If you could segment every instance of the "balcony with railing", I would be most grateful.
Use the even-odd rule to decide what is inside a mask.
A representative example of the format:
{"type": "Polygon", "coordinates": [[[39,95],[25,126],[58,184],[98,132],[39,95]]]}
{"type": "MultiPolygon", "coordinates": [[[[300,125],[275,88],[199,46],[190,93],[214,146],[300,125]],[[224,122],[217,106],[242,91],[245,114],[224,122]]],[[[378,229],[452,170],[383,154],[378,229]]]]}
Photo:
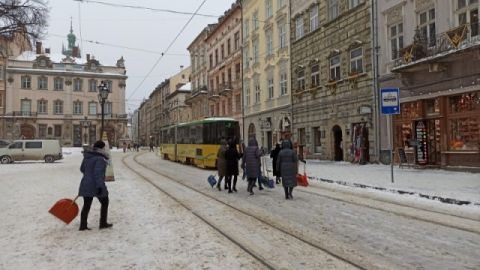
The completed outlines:
{"type": "Polygon", "coordinates": [[[210,100],[218,100],[220,97],[219,93],[219,89],[212,89],[212,90],[213,91],[209,92],[208,97],[210,100]]]}
{"type": "Polygon", "coordinates": [[[225,96],[230,95],[233,89],[232,87],[233,87],[231,82],[227,82],[222,84],[219,86],[219,94],[225,96]]]}
{"type": "MultiPolygon", "coordinates": [[[[105,120],[106,119],[125,119],[127,118],[127,114],[116,114],[108,113],[104,113],[105,120]]],[[[97,116],[99,118],[101,118],[102,114],[100,113],[98,113],[97,116]]]]}
{"type": "Polygon", "coordinates": [[[194,89],[193,89],[191,93],[187,94],[185,98],[185,102],[187,105],[191,105],[193,101],[197,98],[208,94],[207,89],[208,89],[206,85],[204,85],[194,89]]]}
{"type": "Polygon", "coordinates": [[[399,58],[395,62],[392,70],[393,72],[407,70],[415,66],[415,67],[421,64],[430,64],[456,53],[476,48],[480,45],[480,40],[479,23],[472,23],[453,28],[448,31],[438,34],[429,40],[428,38],[417,29],[414,38],[414,42],[399,51],[399,58]]]}

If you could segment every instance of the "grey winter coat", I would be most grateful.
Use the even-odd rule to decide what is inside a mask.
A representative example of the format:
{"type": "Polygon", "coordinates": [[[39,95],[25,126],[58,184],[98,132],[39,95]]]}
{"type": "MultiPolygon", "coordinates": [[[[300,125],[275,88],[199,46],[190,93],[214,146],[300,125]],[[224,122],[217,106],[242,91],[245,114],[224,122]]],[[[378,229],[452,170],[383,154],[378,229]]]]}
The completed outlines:
{"type": "Polygon", "coordinates": [[[225,153],[227,149],[226,143],[224,142],[223,141],[217,153],[217,168],[219,177],[223,177],[226,176],[226,164],[225,153]]]}
{"type": "Polygon", "coordinates": [[[256,178],[260,177],[260,172],[261,160],[260,162],[261,153],[257,142],[255,138],[250,138],[248,142],[248,145],[245,149],[242,162],[242,168],[246,169],[246,174],[248,178],[256,178]]]}
{"type": "Polygon", "coordinates": [[[108,156],[103,150],[94,148],[93,150],[87,150],[84,154],[84,158],[80,167],[80,171],[84,174],[83,175],[79,188],[79,192],[78,195],[85,197],[108,197],[108,190],[105,184],[105,174],[108,160],[108,156]]]}
{"type": "Polygon", "coordinates": [[[287,140],[282,142],[282,149],[278,155],[277,160],[276,168],[280,173],[282,178],[282,182],[283,186],[288,187],[293,187],[297,186],[296,176],[298,172],[298,158],[297,154],[293,151],[291,142],[287,140]]]}

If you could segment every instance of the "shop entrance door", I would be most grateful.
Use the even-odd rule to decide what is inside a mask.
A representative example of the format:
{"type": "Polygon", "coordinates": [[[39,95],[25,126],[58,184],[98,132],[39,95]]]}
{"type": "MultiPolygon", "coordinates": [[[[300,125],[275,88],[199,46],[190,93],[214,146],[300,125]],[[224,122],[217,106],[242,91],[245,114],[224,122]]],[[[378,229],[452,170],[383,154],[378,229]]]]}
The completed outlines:
{"type": "Polygon", "coordinates": [[[428,164],[433,165],[440,165],[441,161],[441,151],[440,147],[441,143],[440,120],[438,119],[432,119],[427,121],[427,134],[428,138],[427,142],[428,160],[428,164]]]}
{"type": "Polygon", "coordinates": [[[342,130],[338,125],[335,125],[332,129],[333,137],[334,145],[333,143],[334,151],[334,161],[343,161],[343,152],[342,143],[343,139],[342,130]]]}

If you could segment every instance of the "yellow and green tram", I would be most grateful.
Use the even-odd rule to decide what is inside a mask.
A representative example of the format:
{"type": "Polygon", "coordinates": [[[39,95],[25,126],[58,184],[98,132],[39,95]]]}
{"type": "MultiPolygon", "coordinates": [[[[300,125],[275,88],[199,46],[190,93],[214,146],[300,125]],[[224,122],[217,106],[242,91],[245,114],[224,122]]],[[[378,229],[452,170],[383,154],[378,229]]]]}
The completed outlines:
{"type": "Polygon", "coordinates": [[[161,155],[164,159],[176,161],[197,166],[203,168],[212,168],[216,167],[217,152],[220,146],[221,139],[233,139],[238,145],[240,136],[240,129],[238,121],[232,118],[207,118],[205,119],[166,127],[161,130],[161,139],[160,151],[161,155]],[[176,148],[177,155],[174,154],[176,148]],[[177,129],[177,134],[174,133],[177,129]]]}

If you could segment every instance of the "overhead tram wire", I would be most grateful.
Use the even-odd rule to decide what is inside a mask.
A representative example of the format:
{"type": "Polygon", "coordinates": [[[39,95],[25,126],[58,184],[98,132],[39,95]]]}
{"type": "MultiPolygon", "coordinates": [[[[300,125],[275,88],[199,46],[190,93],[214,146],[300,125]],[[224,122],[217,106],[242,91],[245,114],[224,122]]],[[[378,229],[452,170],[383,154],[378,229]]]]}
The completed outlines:
{"type": "Polygon", "coordinates": [[[125,8],[138,9],[149,10],[155,12],[163,12],[176,14],[185,15],[190,15],[206,17],[214,18],[218,18],[221,17],[217,15],[205,14],[195,13],[179,11],[166,9],[160,9],[141,6],[137,6],[121,4],[105,2],[101,1],[87,0],[72,0],[74,1],[99,4],[102,5],[120,8],[125,8]]]}
{"type": "Polygon", "coordinates": [[[164,53],[167,53],[179,37],[190,23],[196,15],[198,12],[203,6],[207,0],[203,0],[202,2],[189,19],[166,49],[160,56],[154,64],[147,74],[140,83],[134,90],[130,95],[128,99],[130,99],[143,84],[150,75],[154,70],[164,56],[164,53]]]}

